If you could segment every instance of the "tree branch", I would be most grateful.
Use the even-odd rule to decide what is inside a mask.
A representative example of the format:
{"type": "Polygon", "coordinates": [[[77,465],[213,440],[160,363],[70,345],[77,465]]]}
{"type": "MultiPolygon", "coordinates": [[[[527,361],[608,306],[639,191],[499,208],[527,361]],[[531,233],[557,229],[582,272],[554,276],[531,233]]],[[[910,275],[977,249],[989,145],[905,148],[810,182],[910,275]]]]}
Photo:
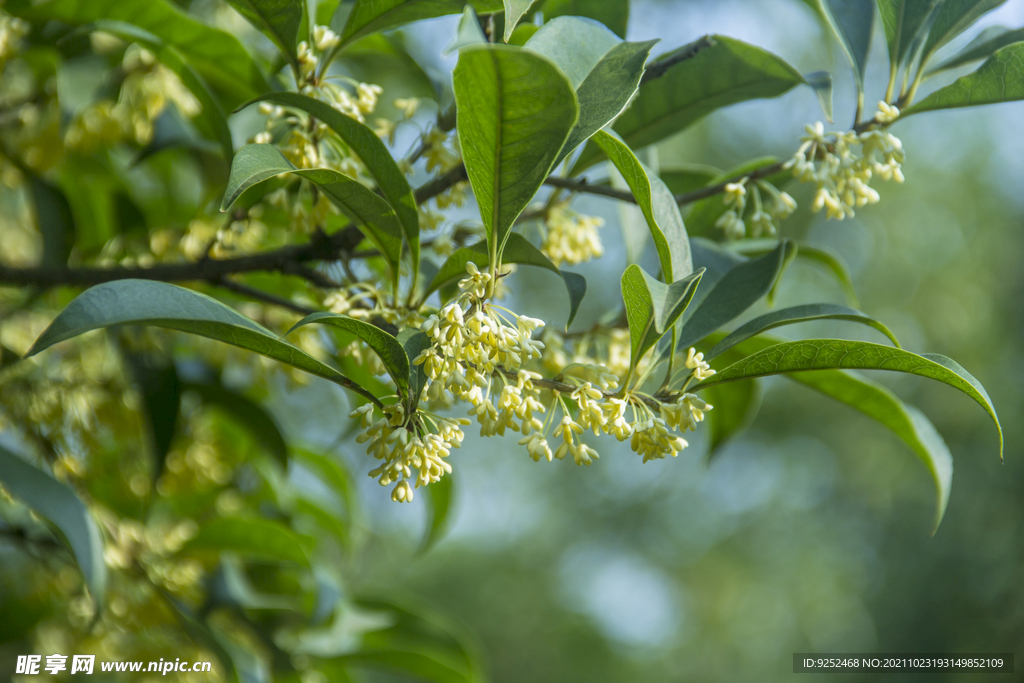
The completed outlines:
{"type": "Polygon", "coordinates": [[[647,65],[645,72],[640,81],[641,85],[661,77],[671,68],[679,63],[693,58],[700,52],[717,44],[715,40],[709,35],[705,35],[700,38],[680,48],[666,57],[652,62],[647,65]]]}

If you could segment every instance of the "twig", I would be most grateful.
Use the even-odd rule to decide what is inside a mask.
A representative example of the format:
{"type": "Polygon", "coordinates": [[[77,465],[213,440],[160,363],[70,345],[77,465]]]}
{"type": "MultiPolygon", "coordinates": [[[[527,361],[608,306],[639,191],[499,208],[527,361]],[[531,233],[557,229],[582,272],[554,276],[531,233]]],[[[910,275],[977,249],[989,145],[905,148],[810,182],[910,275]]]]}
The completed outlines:
{"type": "Polygon", "coordinates": [[[318,310],[300,305],[282,297],[224,278],[210,284],[226,289],[242,296],[248,298],[291,310],[304,315],[310,315],[318,310]]]}
{"type": "Polygon", "coordinates": [[[549,176],[543,183],[547,185],[580,193],[593,194],[632,203],[637,203],[631,191],[618,190],[604,185],[595,185],[589,184],[585,178],[577,179],[579,180],[556,176],[549,176]]]}
{"type": "Polygon", "coordinates": [[[676,203],[682,205],[722,193],[729,184],[737,182],[743,178],[747,178],[753,181],[773,175],[783,170],[786,161],[782,161],[763,167],[751,172],[731,178],[713,186],[698,189],[691,192],[675,195],[676,203]]]}
{"type": "Polygon", "coordinates": [[[695,57],[700,52],[717,44],[710,35],[706,35],[682,47],[665,58],[649,63],[641,80],[641,85],[655,79],[662,77],[671,68],[679,63],[695,57]]]}

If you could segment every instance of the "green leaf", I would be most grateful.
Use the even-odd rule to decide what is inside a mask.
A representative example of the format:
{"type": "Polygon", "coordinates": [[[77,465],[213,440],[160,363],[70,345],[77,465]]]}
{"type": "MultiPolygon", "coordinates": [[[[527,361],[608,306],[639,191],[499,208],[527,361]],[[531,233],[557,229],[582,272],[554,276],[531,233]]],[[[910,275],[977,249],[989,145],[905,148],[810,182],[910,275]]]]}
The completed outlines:
{"type": "Polygon", "coordinates": [[[124,356],[131,374],[132,379],[142,400],[142,407],[153,458],[153,482],[157,480],[163,472],[165,462],[175,434],[179,413],[182,388],[175,365],[171,359],[126,352],[124,356]]]}
{"type": "Polygon", "coordinates": [[[298,37],[305,10],[305,0],[226,0],[229,4],[280,48],[298,70],[297,50],[298,37]]]}
{"type": "MultiPolygon", "coordinates": [[[[725,106],[752,99],[776,97],[805,82],[802,75],[775,55],[737,40],[721,36],[713,36],[711,46],[670,67],[663,76],[642,84],[633,103],[617,120],[613,128],[631,149],[638,149],[657,142],[683,130],[710,113],[725,106]]],[[[597,162],[600,157],[596,149],[589,148],[583,152],[573,171],[578,172],[597,162]]],[[[674,53],[667,53],[658,59],[671,59],[674,53]]]]}
{"type": "Polygon", "coordinates": [[[1011,30],[1005,27],[989,27],[980,34],[959,52],[930,70],[928,76],[972,62],[988,58],[999,49],[1018,42],[1024,42],[1024,29],[1011,30]]]}
{"type": "MultiPolygon", "coordinates": [[[[952,458],[945,443],[928,419],[915,408],[903,402],[886,388],[853,371],[845,370],[823,370],[787,374],[787,378],[823,393],[867,415],[892,431],[910,447],[926,465],[934,481],[937,496],[936,514],[933,534],[942,517],[948,500],[953,469],[952,458]]],[[[754,353],[768,348],[783,340],[766,336],[749,339],[736,347],[730,352],[754,353]]],[[[735,382],[707,387],[705,398],[716,407],[708,417],[713,421],[720,407],[710,400],[711,392],[728,387],[740,387],[755,384],[755,380],[750,382],[735,382]]]]}
{"type": "Polygon", "coordinates": [[[560,17],[547,23],[525,44],[525,48],[548,58],[567,76],[576,92],[579,105],[579,119],[561,152],[560,159],[568,155],[622,112],[638,88],[650,50],[657,41],[634,43],[623,42],[605,27],[591,20],[575,17],[560,17]]]}
{"type": "Polygon", "coordinates": [[[629,0],[619,0],[600,2],[592,0],[541,0],[536,7],[537,11],[543,14],[545,22],[560,16],[576,16],[585,17],[599,21],[621,38],[625,38],[628,24],[630,4],[629,0]]]}
{"type": "Polygon", "coordinates": [[[851,64],[859,94],[864,92],[864,77],[874,25],[875,13],[875,0],[819,0],[818,8],[836,37],[851,64]]]}
{"type": "Polygon", "coordinates": [[[839,370],[793,374],[790,378],[840,401],[876,420],[891,430],[915,452],[929,470],[936,488],[936,513],[934,521],[933,534],[941,522],[949,497],[953,467],[952,457],[947,446],[933,425],[919,410],[903,402],[886,388],[851,371],[839,370]]]}
{"type": "Polygon", "coordinates": [[[783,240],[771,253],[759,258],[740,262],[727,271],[702,300],[696,303],[691,313],[680,329],[679,349],[689,348],[738,316],[767,294],[778,277],[789,251],[793,248],[790,242],[783,240]]]}
{"type": "Polygon", "coordinates": [[[889,48],[890,64],[891,70],[895,73],[907,58],[911,57],[911,49],[924,28],[931,13],[940,0],[877,0],[880,17],[889,48]]]}
{"type": "Polygon", "coordinates": [[[639,266],[635,264],[627,267],[621,279],[622,294],[629,326],[631,345],[631,360],[630,375],[642,358],[676,322],[685,311],[693,297],[704,270],[695,272],[669,285],[665,284],[650,276],[639,266]]]}
{"type": "Polygon", "coordinates": [[[458,135],[469,179],[481,212],[492,262],[500,264],[502,249],[515,220],[530,202],[548,175],[578,117],[577,99],[570,83],[557,67],[545,58],[526,50],[501,46],[488,46],[462,49],[454,74],[455,97],[458,109],[458,135]]]}
{"type": "Polygon", "coordinates": [[[453,502],[453,486],[452,477],[450,474],[423,488],[427,502],[427,515],[425,532],[420,547],[420,552],[425,552],[435,545],[446,534],[450,521],[450,514],[453,502]]]}
{"type": "Polygon", "coordinates": [[[479,18],[471,5],[466,5],[457,27],[456,37],[443,49],[442,54],[446,55],[468,46],[488,43],[487,38],[481,27],[479,18]]]}
{"type": "Polygon", "coordinates": [[[947,384],[968,395],[983,407],[992,419],[998,431],[1000,458],[1003,450],[1003,434],[995,409],[985,389],[973,376],[949,358],[935,354],[920,355],[898,348],[866,342],[829,339],[814,339],[801,341],[779,343],[756,353],[724,369],[695,387],[697,389],[735,380],[811,370],[836,369],[873,369],[900,372],[927,377],[947,384]]]}
{"type": "Polygon", "coordinates": [[[286,334],[306,325],[316,323],[336,327],[352,333],[369,346],[379,357],[398,388],[404,395],[409,390],[410,361],[403,347],[395,337],[376,326],[347,316],[326,312],[316,312],[307,316],[295,324],[286,334]]]}
{"type": "Polygon", "coordinates": [[[183,546],[182,552],[188,554],[207,554],[218,555],[224,551],[234,551],[244,556],[309,566],[309,559],[302,540],[290,529],[279,522],[256,518],[217,518],[201,527],[196,535],[183,546]]]}
{"type": "Polygon", "coordinates": [[[922,59],[925,63],[935,51],[960,34],[973,24],[983,15],[1005,3],[1007,0],[942,0],[938,5],[922,50],[922,59]]]}
{"type": "Polygon", "coordinates": [[[357,155],[398,218],[412,257],[413,272],[418,271],[420,256],[419,221],[417,207],[411,187],[381,139],[367,126],[343,114],[324,102],[300,94],[287,92],[277,92],[264,95],[254,101],[264,101],[301,110],[328,125],[357,155]]]}
{"type": "Polygon", "coordinates": [[[831,123],[833,122],[833,79],[832,74],[826,71],[816,71],[805,76],[807,84],[811,87],[818,99],[827,120],[831,123]]]}
{"type": "Polygon", "coordinates": [[[863,324],[875,328],[890,339],[896,347],[900,346],[898,340],[885,325],[861,312],[845,306],[832,304],[811,304],[792,307],[772,312],[749,321],[720,341],[707,355],[708,359],[714,358],[739,343],[775,327],[809,321],[827,319],[844,320],[863,324]]]}
{"type": "Polygon", "coordinates": [[[940,89],[904,111],[903,116],[928,111],[1000,103],[1024,99],[1024,43],[1016,43],[996,51],[978,70],[959,79],[954,83],[940,89]]]}
{"type": "Polygon", "coordinates": [[[286,468],[288,464],[288,450],[286,442],[274,417],[258,403],[237,392],[231,390],[217,382],[189,382],[183,384],[182,390],[194,392],[199,396],[205,406],[218,408],[249,430],[256,442],[268,452],[281,466],[286,468]]]}
{"type": "Polygon", "coordinates": [[[707,388],[703,398],[715,409],[707,415],[708,427],[708,443],[707,458],[711,460],[725,444],[745,431],[755,419],[761,405],[763,390],[760,383],[753,381],[720,385],[707,388]]]}
{"type": "Polygon", "coordinates": [[[75,222],[73,212],[66,196],[60,188],[34,174],[28,176],[30,196],[35,208],[36,223],[43,243],[42,265],[53,267],[66,267],[75,241],[75,222]]]}
{"type": "Polygon", "coordinates": [[[411,408],[415,409],[427,380],[426,372],[423,364],[416,365],[412,364],[422,351],[431,346],[431,341],[425,333],[413,328],[408,328],[400,332],[397,339],[403,347],[410,362],[409,393],[411,408]]]}
{"type": "Polygon", "coordinates": [[[145,280],[126,279],[94,286],[76,297],[54,320],[33,344],[27,355],[32,356],[57,343],[74,337],[88,331],[123,324],[144,324],[192,333],[244,348],[329,380],[362,395],[379,406],[378,398],[334,369],[278,337],[270,331],[209,296],[170,284],[145,280]]]}
{"type": "Polygon", "coordinates": [[[505,15],[504,30],[504,39],[505,43],[509,42],[514,30],[523,16],[534,2],[534,0],[504,0],[505,15]]]}
{"type": "MultiPolygon", "coordinates": [[[[343,46],[364,35],[396,27],[419,20],[460,13],[466,4],[465,0],[355,0],[341,36],[343,46]]],[[[471,0],[470,3],[478,13],[490,13],[504,10],[502,0],[471,0]]]]}
{"type": "MultiPolygon", "coordinates": [[[[571,272],[559,270],[540,250],[518,233],[509,233],[506,244],[503,259],[505,263],[530,265],[543,268],[557,274],[562,278],[569,296],[570,311],[566,328],[571,325],[586,293],[587,285],[584,277],[571,272]]],[[[467,263],[472,262],[479,267],[486,268],[490,264],[486,242],[479,242],[471,246],[458,249],[446,260],[425,290],[424,298],[448,283],[465,276],[467,263]]]]}
{"type": "Polygon", "coordinates": [[[106,580],[103,541],[98,528],[85,506],[72,489],[38,469],[4,447],[0,445],[0,482],[10,495],[20,500],[59,531],[61,539],[70,549],[83,574],[87,586],[92,597],[101,608],[104,602],[106,580]]]}
{"type": "MultiPolygon", "coordinates": [[[[854,307],[858,306],[858,300],[849,269],[839,254],[826,247],[810,245],[804,242],[797,242],[797,257],[820,264],[832,274],[843,289],[850,305],[854,307]]],[[[735,244],[735,250],[739,253],[749,256],[761,255],[769,252],[777,246],[777,240],[772,238],[762,239],[743,240],[735,244]]]]}
{"type": "Polygon", "coordinates": [[[285,173],[289,173],[313,182],[349,217],[357,223],[366,236],[381,253],[391,268],[393,282],[397,290],[403,239],[403,227],[394,208],[385,200],[357,181],[339,172],[328,169],[297,169],[275,146],[266,144],[251,144],[241,148],[233,160],[231,171],[221,210],[225,212],[245,190],[268,179],[285,173]]]}
{"type": "Polygon", "coordinates": [[[234,36],[195,20],[167,0],[147,0],[143,2],[128,2],[124,0],[9,0],[4,6],[4,11],[39,24],[51,19],[74,25],[90,24],[102,20],[121,21],[138,27],[156,36],[166,44],[177,49],[190,65],[212,85],[226,96],[226,106],[232,107],[271,89],[266,79],[249,54],[234,36]]]}
{"type": "Polygon", "coordinates": [[[608,132],[600,131],[593,137],[594,141],[605,153],[625,179],[647,221],[660,260],[664,282],[675,282],[691,274],[693,269],[689,240],[680,212],[672,194],[661,179],[647,171],[628,147],[608,132]]]}

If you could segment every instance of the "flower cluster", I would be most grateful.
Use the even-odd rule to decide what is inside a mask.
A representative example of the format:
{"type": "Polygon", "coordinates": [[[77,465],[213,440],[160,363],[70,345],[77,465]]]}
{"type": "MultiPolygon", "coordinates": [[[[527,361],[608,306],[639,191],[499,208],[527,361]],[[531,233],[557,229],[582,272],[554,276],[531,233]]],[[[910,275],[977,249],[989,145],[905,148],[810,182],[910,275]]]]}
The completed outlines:
{"type": "Polygon", "coordinates": [[[17,53],[19,40],[29,33],[30,27],[25,21],[18,18],[12,17],[4,13],[0,13],[0,66],[3,65],[7,58],[17,53]]]}
{"type": "Polygon", "coordinates": [[[140,46],[133,44],[128,47],[122,61],[122,68],[126,74],[117,102],[102,100],[81,111],[68,128],[63,141],[68,147],[86,150],[130,139],[139,144],[148,144],[152,139],[154,122],[172,102],[183,116],[191,118],[201,113],[201,104],[175,73],[158,62],[153,54],[140,46]]]}
{"type": "MultiPolygon", "coordinates": [[[[691,349],[684,363],[689,372],[682,394],[663,400],[625,389],[615,393],[623,378],[596,362],[568,362],[561,365],[555,382],[528,368],[549,365],[544,343],[532,337],[545,323],[491,303],[493,276],[469,262],[466,277],[459,282],[461,295],[424,320],[420,327],[430,343],[412,362],[422,367],[427,379],[422,400],[428,405],[451,406],[452,398],[469,404],[469,416],[479,424],[481,437],[498,436],[511,432],[523,435],[519,442],[534,461],[572,458],[577,465],[589,465],[599,457],[598,451],[583,440],[583,433],[606,434],[625,442],[646,461],[676,455],[689,444],[677,433],[695,429],[711,406],[684,389],[692,381],[699,381],[714,374],[702,355],[691,349]]],[[[374,422],[374,407],[366,404],[351,413],[365,429],[356,441],[369,444],[367,451],[383,463],[369,474],[385,486],[395,484],[391,499],[402,503],[412,499],[414,488],[435,482],[452,470],[446,456],[463,441],[462,427],[471,423],[467,418],[443,418],[420,407],[408,413],[408,402],[400,401],[383,407],[382,416],[374,422]]],[[[568,361],[563,344],[560,359],[568,361]]]]}
{"type": "MultiPolygon", "coordinates": [[[[903,182],[902,165],[905,159],[901,141],[885,130],[875,129],[861,133],[853,132],[826,132],[819,121],[814,125],[808,125],[797,153],[786,164],[800,181],[817,184],[817,193],[811,207],[815,212],[825,209],[828,217],[839,220],[854,216],[854,208],[879,202],[879,193],[869,185],[873,177],[903,182]]],[[[899,109],[880,101],[876,120],[884,124],[892,123],[899,115],[899,109]]]]}
{"type": "Polygon", "coordinates": [[[785,219],[795,211],[797,204],[790,195],[780,191],[773,184],[763,181],[749,183],[750,178],[744,177],[737,182],[726,184],[722,200],[727,210],[717,219],[715,226],[723,230],[727,239],[742,239],[747,235],[746,224],[743,219],[744,212],[747,206],[748,185],[751,189],[750,194],[753,199],[753,210],[749,218],[752,236],[759,237],[763,234],[773,236],[777,234],[777,222],[785,219]],[[762,189],[771,201],[770,206],[762,197],[762,189]]]}
{"type": "Polygon", "coordinates": [[[540,250],[557,266],[566,263],[572,265],[578,264],[601,256],[605,252],[597,231],[604,223],[603,219],[575,213],[563,207],[557,206],[547,212],[545,224],[546,230],[540,250]]]}
{"type": "Polygon", "coordinates": [[[349,416],[360,420],[365,431],[357,437],[357,443],[368,443],[367,453],[384,462],[369,473],[384,487],[396,482],[391,499],[396,502],[411,502],[414,496],[413,489],[436,482],[451,471],[451,466],[444,460],[453,448],[459,448],[464,437],[461,427],[470,423],[466,418],[444,418],[421,411],[409,416],[401,403],[384,406],[382,418],[373,421],[374,405],[367,404],[353,411],[349,416]]]}

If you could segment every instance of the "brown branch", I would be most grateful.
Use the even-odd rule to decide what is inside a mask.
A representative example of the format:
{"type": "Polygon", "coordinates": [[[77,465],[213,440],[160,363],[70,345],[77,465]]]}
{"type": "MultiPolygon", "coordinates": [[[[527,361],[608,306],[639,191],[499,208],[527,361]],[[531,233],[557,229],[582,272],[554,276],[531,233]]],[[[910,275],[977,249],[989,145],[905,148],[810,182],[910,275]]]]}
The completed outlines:
{"type": "Polygon", "coordinates": [[[681,205],[693,202],[722,193],[729,184],[737,182],[744,178],[754,181],[773,175],[782,171],[786,161],[781,161],[770,165],[762,167],[749,173],[737,176],[712,186],[698,189],[691,192],[675,195],[676,202],[681,205]]]}
{"type": "Polygon", "coordinates": [[[557,176],[549,176],[543,183],[547,185],[580,193],[592,194],[609,198],[636,204],[637,202],[631,191],[618,190],[604,185],[595,185],[589,184],[585,178],[577,179],[566,178],[557,176]]]}
{"type": "Polygon", "coordinates": [[[225,279],[211,283],[217,286],[226,289],[246,298],[257,300],[262,302],[280,307],[305,315],[312,314],[318,310],[295,303],[290,300],[225,278],[225,279]]]}
{"type": "Polygon", "coordinates": [[[641,85],[655,79],[662,77],[671,68],[679,63],[695,57],[700,52],[717,44],[710,35],[706,35],[680,48],[666,57],[649,63],[641,80],[641,85]]]}

